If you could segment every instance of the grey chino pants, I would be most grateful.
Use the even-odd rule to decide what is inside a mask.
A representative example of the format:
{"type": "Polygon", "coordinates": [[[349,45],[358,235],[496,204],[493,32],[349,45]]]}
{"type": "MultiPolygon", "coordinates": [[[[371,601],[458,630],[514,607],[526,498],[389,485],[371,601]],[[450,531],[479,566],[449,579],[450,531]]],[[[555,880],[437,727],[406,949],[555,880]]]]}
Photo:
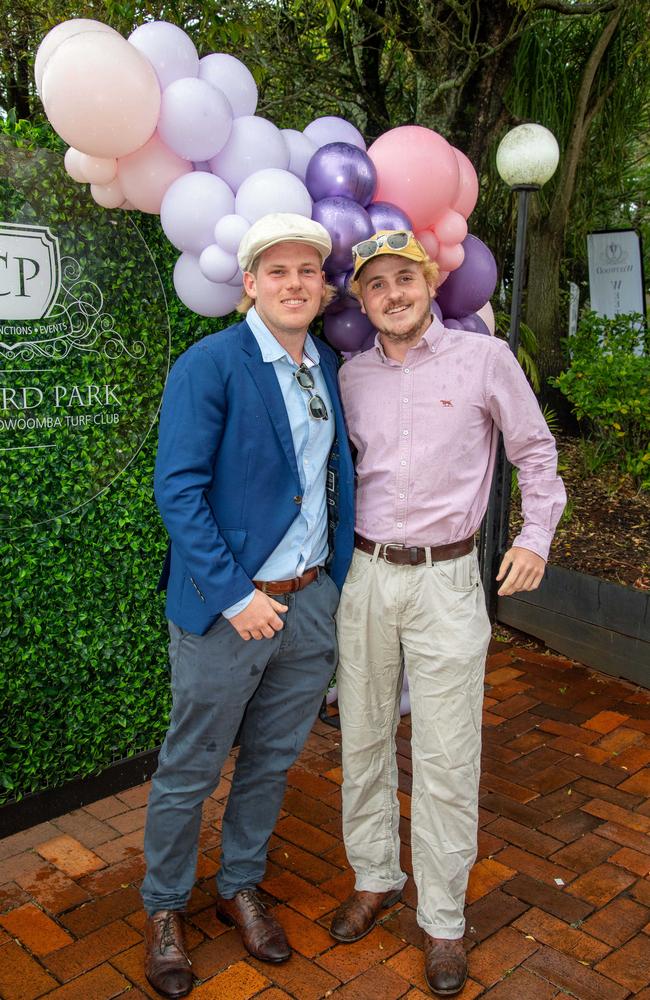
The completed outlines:
{"type": "Polygon", "coordinates": [[[338,589],[326,573],[321,572],[317,580],[299,592],[277,598],[289,608],[283,616],[284,628],[271,639],[243,641],[227,620],[221,618],[205,636],[197,636],[169,623],[173,702],[169,729],[162,748],[149,799],[145,835],[146,874],[141,890],[145,910],[150,914],[161,909],[184,909],[194,884],[202,806],[219,782],[221,769],[241,723],[240,748],[222,828],[221,866],[217,876],[218,891],[230,899],[241,889],[257,885],[264,877],[267,847],[284,797],[287,771],[300,752],[313,723],[336,662],[335,614],[339,598],[338,589]]]}

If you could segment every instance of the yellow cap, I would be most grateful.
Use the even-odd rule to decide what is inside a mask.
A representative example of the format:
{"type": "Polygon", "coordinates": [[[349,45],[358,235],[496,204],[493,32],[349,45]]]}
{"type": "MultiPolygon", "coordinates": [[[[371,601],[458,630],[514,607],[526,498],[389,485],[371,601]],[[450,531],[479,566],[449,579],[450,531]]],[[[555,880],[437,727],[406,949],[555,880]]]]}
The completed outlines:
{"type": "Polygon", "coordinates": [[[402,257],[417,262],[424,262],[429,260],[428,254],[422,245],[415,237],[412,231],[402,230],[380,230],[368,239],[360,242],[352,247],[353,263],[352,280],[356,279],[363,266],[378,255],[390,254],[402,257]]]}

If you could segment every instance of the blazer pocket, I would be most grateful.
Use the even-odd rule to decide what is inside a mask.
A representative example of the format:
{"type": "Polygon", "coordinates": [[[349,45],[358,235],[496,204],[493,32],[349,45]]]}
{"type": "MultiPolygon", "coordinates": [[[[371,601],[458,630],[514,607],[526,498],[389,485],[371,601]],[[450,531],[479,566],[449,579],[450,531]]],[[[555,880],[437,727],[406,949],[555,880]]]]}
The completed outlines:
{"type": "Polygon", "coordinates": [[[247,535],[247,529],[233,529],[221,528],[220,532],[224,540],[233,554],[239,552],[243,549],[247,535]]]}

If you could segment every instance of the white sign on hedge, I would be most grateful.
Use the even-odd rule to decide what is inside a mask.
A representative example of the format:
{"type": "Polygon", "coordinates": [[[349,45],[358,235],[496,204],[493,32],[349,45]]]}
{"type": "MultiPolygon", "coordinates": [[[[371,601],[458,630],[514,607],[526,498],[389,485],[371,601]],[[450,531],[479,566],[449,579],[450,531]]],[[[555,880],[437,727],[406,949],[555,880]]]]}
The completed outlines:
{"type": "Polygon", "coordinates": [[[597,314],[611,319],[618,314],[639,313],[645,316],[645,306],[641,252],[639,236],[635,230],[610,230],[592,233],[587,236],[591,309],[597,314]]]}

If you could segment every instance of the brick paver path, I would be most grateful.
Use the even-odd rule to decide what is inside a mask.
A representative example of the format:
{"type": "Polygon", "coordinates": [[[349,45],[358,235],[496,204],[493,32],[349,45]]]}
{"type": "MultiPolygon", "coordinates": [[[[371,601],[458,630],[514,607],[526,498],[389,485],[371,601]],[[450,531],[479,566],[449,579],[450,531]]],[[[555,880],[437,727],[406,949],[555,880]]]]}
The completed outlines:
{"type": "MultiPolygon", "coordinates": [[[[493,642],[487,670],[479,854],[469,885],[467,915],[470,978],[460,998],[500,1000],[599,1000],[650,999],[650,692],[594,673],[563,658],[493,642]]],[[[228,760],[221,783],[205,807],[197,881],[187,920],[187,936],[197,982],[195,1000],[244,1000],[248,998],[316,1000],[334,995],[341,1000],[419,1000],[428,995],[423,975],[414,885],[410,879],[402,899],[364,940],[349,946],[334,943],[327,931],[330,913],[353,887],[341,840],[339,732],[318,721],[297,766],[291,771],[283,811],[273,838],[263,892],[287,931],[295,953],[288,963],[274,967],[249,958],[236,932],[217,921],[212,904],[219,851],[219,830],[234,760],[228,760]]],[[[142,840],[148,785],[142,785],[0,842],[0,996],[6,1000],[104,1000],[155,996],[143,977],[142,913],[137,888],[143,873],[142,840]]],[[[404,864],[409,872],[410,752],[408,720],[403,720],[398,736],[404,864]]]]}

